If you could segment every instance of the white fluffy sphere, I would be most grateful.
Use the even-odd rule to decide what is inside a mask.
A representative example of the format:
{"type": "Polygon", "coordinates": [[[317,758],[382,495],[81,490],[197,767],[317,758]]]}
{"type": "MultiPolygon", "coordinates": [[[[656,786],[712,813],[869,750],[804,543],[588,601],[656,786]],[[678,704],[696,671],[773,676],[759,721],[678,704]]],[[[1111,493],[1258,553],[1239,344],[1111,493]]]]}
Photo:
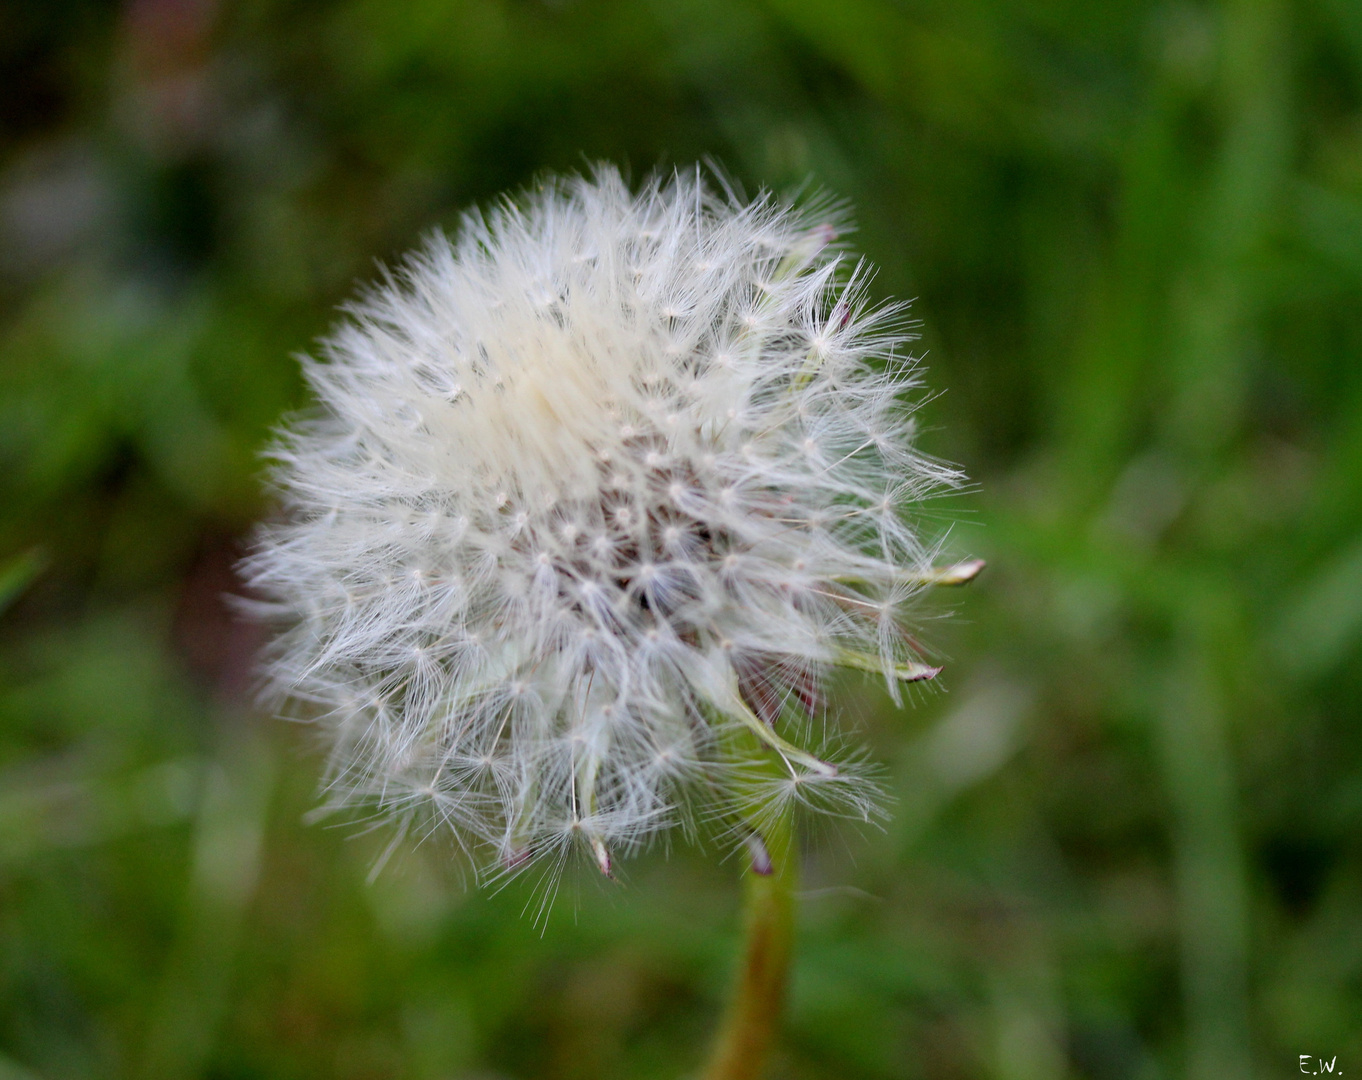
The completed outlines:
{"type": "Polygon", "coordinates": [[[835,221],[764,197],[750,204],[712,192],[697,174],[651,182],[634,195],[615,172],[562,180],[463,221],[455,241],[438,235],[355,305],[304,370],[321,409],[291,423],[274,448],[285,515],[261,530],[246,572],[285,626],[269,659],[273,686],[327,726],[333,742],[329,786],[337,802],[374,801],[403,820],[445,823],[489,867],[509,868],[580,845],[608,872],[612,855],[704,808],[751,838],[770,802],[810,796],[816,804],[868,811],[865,787],[809,743],[822,675],[834,664],[881,670],[891,682],[929,676],[904,629],[905,604],[930,578],[931,552],[903,511],[958,476],[913,451],[906,390],[914,385],[898,308],[863,304],[864,269],[837,251],[835,221]]]}

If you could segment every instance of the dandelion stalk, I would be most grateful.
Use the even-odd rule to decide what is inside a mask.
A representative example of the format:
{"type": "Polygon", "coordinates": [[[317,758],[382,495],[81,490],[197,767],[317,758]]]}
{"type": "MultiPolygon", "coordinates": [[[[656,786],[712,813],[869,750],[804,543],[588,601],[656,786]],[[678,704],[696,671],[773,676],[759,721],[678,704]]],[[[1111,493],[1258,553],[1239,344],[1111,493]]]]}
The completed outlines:
{"type": "Polygon", "coordinates": [[[788,811],[771,822],[760,836],[755,833],[748,847],[754,847],[752,864],[745,875],[745,947],[732,996],[720,1026],[720,1033],[704,1080],[760,1080],[782,1015],[793,936],[794,892],[798,874],[796,845],[794,841],[792,816],[788,811]]]}

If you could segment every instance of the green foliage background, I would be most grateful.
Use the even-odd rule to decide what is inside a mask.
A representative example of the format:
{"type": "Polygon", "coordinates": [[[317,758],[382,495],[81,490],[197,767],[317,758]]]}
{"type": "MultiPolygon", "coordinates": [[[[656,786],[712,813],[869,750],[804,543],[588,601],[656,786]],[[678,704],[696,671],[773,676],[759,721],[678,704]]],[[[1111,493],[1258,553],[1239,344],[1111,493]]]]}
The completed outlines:
{"type": "Polygon", "coordinates": [[[751,190],[818,185],[852,201],[880,296],[916,296],[931,384],[927,448],[967,467],[978,489],[929,508],[960,554],[984,554],[991,569],[927,635],[949,660],[942,687],[899,714],[873,685],[849,682],[839,701],[884,763],[897,801],[887,830],[812,836],[781,1078],[1206,1079],[1298,1076],[1301,1053],[1362,1070],[1362,76],[1362,7],[1353,0],[639,0],[0,0],[0,680],[0,1078],[288,1079],[677,1078],[697,1067],[726,985],[736,941],[737,863],[683,850],[636,860],[620,887],[569,879],[543,934],[522,911],[534,891],[468,892],[439,842],[401,853],[368,885],[387,833],[304,824],[318,770],[308,733],[250,712],[254,632],[221,608],[240,537],[267,511],[256,454],[282,411],[304,402],[294,363],[359,280],[467,206],[551,170],[611,159],[643,173],[711,156],[751,190]]]}

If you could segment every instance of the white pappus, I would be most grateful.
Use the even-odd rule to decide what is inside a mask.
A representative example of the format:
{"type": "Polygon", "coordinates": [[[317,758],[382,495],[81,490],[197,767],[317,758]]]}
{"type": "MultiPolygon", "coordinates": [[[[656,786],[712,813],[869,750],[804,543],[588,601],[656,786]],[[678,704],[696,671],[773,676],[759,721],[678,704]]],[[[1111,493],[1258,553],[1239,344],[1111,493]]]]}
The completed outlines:
{"type": "Polygon", "coordinates": [[[761,820],[793,801],[863,817],[874,810],[873,786],[812,738],[822,679],[834,664],[882,672],[891,685],[932,676],[905,629],[906,605],[924,586],[972,577],[976,563],[932,571],[933,547],[904,516],[905,508],[960,481],[958,473],[913,451],[908,389],[916,386],[899,305],[872,307],[863,299],[867,268],[838,249],[836,216],[763,197],[751,202],[713,190],[698,173],[648,181],[636,195],[612,169],[544,183],[526,196],[465,217],[454,241],[439,234],[359,300],[304,370],[320,408],[289,422],[272,449],[283,514],[260,529],[244,573],[281,629],[267,660],[272,689],[329,731],[331,801],[371,803],[408,824],[447,825],[490,874],[580,847],[608,874],[614,858],[668,827],[713,815],[759,855],[761,820]]]}

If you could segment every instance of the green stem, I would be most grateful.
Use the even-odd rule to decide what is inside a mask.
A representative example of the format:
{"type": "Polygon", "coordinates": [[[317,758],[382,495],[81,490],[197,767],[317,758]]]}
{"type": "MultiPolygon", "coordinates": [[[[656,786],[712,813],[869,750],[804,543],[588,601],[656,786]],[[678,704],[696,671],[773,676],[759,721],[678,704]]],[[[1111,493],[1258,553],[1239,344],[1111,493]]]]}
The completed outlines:
{"type": "Polygon", "coordinates": [[[786,813],[770,825],[760,837],[770,864],[770,873],[762,874],[749,867],[745,875],[746,946],[735,990],[727,1009],[720,1034],[704,1080],[760,1080],[779,1022],[784,1000],[793,929],[793,894],[798,872],[791,816],[786,813]]]}

